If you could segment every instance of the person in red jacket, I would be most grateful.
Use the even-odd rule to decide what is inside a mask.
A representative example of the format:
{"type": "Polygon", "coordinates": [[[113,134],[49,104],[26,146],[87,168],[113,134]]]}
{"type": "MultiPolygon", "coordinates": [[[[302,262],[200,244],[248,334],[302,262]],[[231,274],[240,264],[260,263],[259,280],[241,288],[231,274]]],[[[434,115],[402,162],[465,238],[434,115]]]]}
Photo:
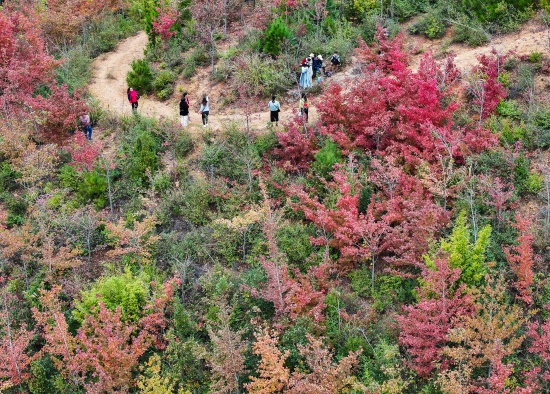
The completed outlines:
{"type": "Polygon", "coordinates": [[[129,102],[131,103],[132,109],[134,113],[137,113],[138,103],[138,101],[140,97],[138,93],[133,88],[129,87],[127,91],[128,99],[129,102]]]}

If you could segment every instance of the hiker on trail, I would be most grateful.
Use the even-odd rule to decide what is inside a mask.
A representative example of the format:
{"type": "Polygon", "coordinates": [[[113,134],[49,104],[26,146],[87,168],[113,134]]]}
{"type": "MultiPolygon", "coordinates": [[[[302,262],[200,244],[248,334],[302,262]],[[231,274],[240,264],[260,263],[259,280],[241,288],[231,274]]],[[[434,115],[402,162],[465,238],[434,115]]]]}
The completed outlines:
{"type": "Polygon", "coordinates": [[[312,85],[313,69],[313,65],[314,55],[312,52],[308,58],[309,59],[308,62],[309,67],[308,72],[308,77],[309,84],[310,88],[312,85]]]}
{"type": "Polygon", "coordinates": [[[90,117],[88,113],[84,111],[83,111],[79,118],[84,134],[88,140],[92,140],[92,127],[90,117]]]}
{"type": "Polygon", "coordinates": [[[322,56],[320,55],[316,56],[318,57],[313,58],[313,77],[315,77],[318,75],[320,75],[320,70],[322,66],[323,61],[322,60],[322,56]]]}
{"type": "Polygon", "coordinates": [[[308,75],[308,71],[310,68],[309,64],[307,60],[309,58],[306,58],[306,62],[301,66],[300,85],[302,88],[306,89],[311,87],[312,85],[308,75]]]}
{"type": "Polygon", "coordinates": [[[279,115],[280,109],[280,104],[276,99],[275,95],[273,95],[271,101],[269,101],[268,106],[270,110],[270,121],[276,123],[276,126],[278,126],[279,115]]]}
{"type": "Polygon", "coordinates": [[[326,69],[324,61],[322,55],[318,55],[317,57],[319,66],[319,70],[322,70],[324,76],[327,76],[326,71],[326,69]]]}
{"type": "Polygon", "coordinates": [[[207,127],[208,122],[209,108],[209,100],[207,96],[205,95],[202,100],[200,108],[199,113],[202,114],[202,119],[203,127],[207,127]]]}
{"type": "Polygon", "coordinates": [[[341,61],[340,57],[337,53],[335,51],[330,60],[330,61],[333,67],[333,71],[337,71],[338,70],[341,63],[341,61]]]}
{"type": "Polygon", "coordinates": [[[133,114],[137,113],[138,103],[139,98],[140,98],[139,94],[133,88],[129,87],[127,91],[128,97],[128,101],[131,103],[132,111],[135,113],[133,114]]]}
{"type": "Polygon", "coordinates": [[[189,100],[187,96],[187,92],[184,92],[181,99],[179,104],[180,118],[182,127],[186,127],[188,125],[189,115],[189,100]]]}
{"type": "Polygon", "coordinates": [[[299,107],[301,115],[304,119],[305,123],[308,123],[308,109],[309,107],[307,95],[304,93],[303,92],[301,98],[299,102],[299,107]]]}

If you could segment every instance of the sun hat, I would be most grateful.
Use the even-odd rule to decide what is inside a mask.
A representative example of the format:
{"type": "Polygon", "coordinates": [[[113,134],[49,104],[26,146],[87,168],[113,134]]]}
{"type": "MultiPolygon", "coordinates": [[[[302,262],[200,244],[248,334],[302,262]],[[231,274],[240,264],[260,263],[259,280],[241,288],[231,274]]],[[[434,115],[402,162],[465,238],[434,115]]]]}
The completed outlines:
{"type": "Polygon", "coordinates": [[[309,57],[314,58],[314,54],[312,52],[309,56],[309,57]]]}
{"type": "Polygon", "coordinates": [[[320,54],[317,56],[319,60],[323,60],[322,54],[321,56],[320,54]]]}

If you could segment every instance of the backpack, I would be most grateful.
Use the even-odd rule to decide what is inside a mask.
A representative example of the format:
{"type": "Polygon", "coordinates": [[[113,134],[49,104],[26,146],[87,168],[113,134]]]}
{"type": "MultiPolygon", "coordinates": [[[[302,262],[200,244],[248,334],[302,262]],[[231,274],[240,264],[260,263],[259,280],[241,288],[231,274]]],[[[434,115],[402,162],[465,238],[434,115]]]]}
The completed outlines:
{"type": "Polygon", "coordinates": [[[341,63],[340,58],[338,55],[333,55],[331,59],[331,63],[335,65],[339,65],[341,63]]]}

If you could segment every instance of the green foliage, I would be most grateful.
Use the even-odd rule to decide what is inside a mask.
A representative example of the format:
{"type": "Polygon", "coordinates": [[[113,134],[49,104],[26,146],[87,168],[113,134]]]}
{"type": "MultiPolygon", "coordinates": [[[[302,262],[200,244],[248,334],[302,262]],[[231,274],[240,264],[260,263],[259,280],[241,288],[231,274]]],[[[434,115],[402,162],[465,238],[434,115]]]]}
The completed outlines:
{"type": "Polygon", "coordinates": [[[73,314],[76,321],[81,322],[88,316],[94,313],[100,302],[104,303],[109,310],[114,311],[117,307],[121,307],[122,317],[123,321],[136,321],[145,314],[144,308],[148,300],[148,294],[150,277],[143,272],[136,277],[127,269],[123,274],[115,276],[106,277],[101,279],[93,285],[91,289],[81,293],[81,299],[75,302],[75,307],[73,314]]]}
{"type": "Polygon", "coordinates": [[[258,155],[260,158],[270,151],[275,148],[278,142],[278,139],[273,129],[271,129],[266,132],[258,135],[254,141],[254,145],[258,155]]]}
{"type": "Polygon", "coordinates": [[[6,224],[10,227],[14,225],[22,225],[25,221],[25,215],[27,211],[28,206],[28,202],[21,196],[15,195],[17,194],[4,193],[0,194],[1,199],[5,208],[7,212],[6,224]]]}
{"type": "Polygon", "coordinates": [[[484,45],[490,41],[490,35],[476,18],[469,18],[467,15],[463,14],[459,16],[457,23],[453,23],[453,41],[457,42],[461,42],[473,47],[484,45]]]}
{"type": "Polygon", "coordinates": [[[508,32],[517,29],[519,25],[529,17],[533,3],[532,0],[462,0],[463,9],[465,12],[474,16],[482,23],[490,26],[494,25],[499,32],[508,32]]]}
{"type": "Polygon", "coordinates": [[[168,174],[164,173],[158,172],[154,178],[153,181],[153,187],[155,191],[161,194],[164,194],[170,187],[170,177],[168,174]]]}
{"type": "Polygon", "coordinates": [[[293,224],[290,223],[280,226],[277,232],[277,242],[281,251],[285,253],[288,259],[289,263],[293,264],[305,269],[307,260],[313,252],[314,249],[309,240],[310,237],[315,235],[314,229],[310,226],[303,225],[299,223],[293,224]]]}
{"type": "Polygon", "coordinates": [[[107,178],[101,174],[96,170],[93,171],[87,171],[83,172],[77,189],[77,194],[82,202],[93,201],[95,206],[100,209],[106,206],[107,202],[107,178]]]}
{"type": "Polygon", "coordinates": [[[516,105],[514,101],[506,100],[501,100],[496,109],[498,115],[508,117],[514,119],[519,119],[522,114],[522,112],[516,105]]]}
{"type": "Polygon", "coordinates": [[[113,50],[118,43],[123,39],[133,34],[139,30],[139,27],[133,18],[129,18],[122,14],[116,14],[106,13],[100,18],[92,20],[89,25],[85,27],[80,43],[85,47],[90,57],[94,58],[103,53],[113,50]]]}
{"type": "Polygon", "coordinates": [[[68,164],[65,164],[60,168],[58,177],[61,187],[65,188],[69,188],[73,190],[77,190],[80,182],[80,178],[78,173],[74,167],[68,164]]]}
{"type": "Polygon", "coordinates": [[[542,61],[542,58],[543,56],[541,52],[535,51],[536,52],[531,52],[528,57],[528,60],[532,63],[538,63],[542,61]]]}
{"type": "Polygon", "coordinates": [[[61,65],[55,69],[55,77],[59,85],[66,84],[68,87],[69,93],[73,94],[75,90],[83,88],[88,84],[91,77],[90,67],[92,62],[92,59],[84,46],[76,46],[63,54],[63,58],[65,59],[61,65]]]}
{"type": "Polygon", "coordinates": [[[282,18],[278,17],[271,22],[266,31],[264,40],[263,41],[263,51],[271,54],[278,55],[281,51],[281,45],[285,43],[285,40],[290,37],[290,31],[288,27],[282,18]]]}
{"type": "Polygon", "coordinates": [[[151,70],[149,65],[145,59],[134,60],[131,64],[132,70],[128,72],[126,79],[127,85],[140,93],[147,93],[151,91],[153,87],[153,74],[151,70]]]}
{"type": "Polygon", "coordinates": [[[194,225],[199,226],[208,223],[210,215],[209,210],[210,197],[205,183],[199,180],[195,180],[188,183],[185,188],[182,197],[180,211],[183,218],[184,218],[194,225]]]}
{"type": "Polygon", "coordinates": [[[143,27],[150,37],[150,41],[154,43],[156,41],[156,37],[152,29],[153,27],[152,23],[158,15],[157,9],[159,6],[159,2],[156,0],[130,0],[130,12],[133,17],[137,20],[141,21],[143,27]]]}
{"type": "Polygon", "coordinates": [[[439,10],[435,10],[427,14],[417,22],[409,28],[410,33],[415,34],[422,34],[428,38],[433,39],[442,37],[445,33],[447,27],[443,17],[439,10]]]}
{"type": "Polygon", "coordinates": [[[159,135],[154,132],[156,128],[156,124],[152,121],[142,118],[125,133],[125,140],[122,145],[122,150],[125,156],[122,162],[122,171],[124,175],[143,184],[147,184],[148,180],[147,173],[154,174],[159,167],[158,152],[161,146],[159,135]]]}
{"type": "Polygon", "coordinates": [[[330,139],[326,139],[324,146],[315,154],[315,160],[312,165],[312,167],[318,175],[326,178],[333,169],[334,165],[341,161],[341,151],[336,143],[330,139]]]}
{"type": "Polygon", "coordinates": [[[406,372],[408,368],[405,368],[405,363],[400,353],[398,344],[394,344],[384,338],[372,348],[372,356],[366,360],[364,365],[363,382],[371,392],[386,394],[406,392],[405,389],[410,385],[410,381],[406,379],[406,372]]]}
{"type": "MultiPolygon", "coordinates": [[[[491,231],[491,226],[487,225],[480,230],[476,236],[476,240],[473,244],[471,241],[472,236],[470,227],[467,223],[466,211],[462,211],[459,215],[456,221],[451,234],[448,238],[441,240],[441,249],[448,254],[450,267],[461,269],[461,280],[465,283],[471,286],[477,286],[483,279],[488,270],[486,262],[486,252],[490,241],[491,231]]],[[[426,257],[427,266],[433,266],[433,262],[430,257],[426,257]]]]}
{"type": "Polygon", "coordinates": [[[239,66],[234,69],[233,76],[234,86],[246,86],[250,91],[258,94],[264,97],[269,97],[273,94],[279,94],[285,92],[292,84],[293,80],[283,58],[281,57],[274,61],[265,61],[259,55],[253,54],[245,55],[240,59],[239,66]]]}
{"type": "Polygon", "coordinates": [[[538,148],[545,149],[550,147],[550,110],[544,109],[539,109],[535,114],[532,120],[531,125],[533,129],[535,143],[538,148]]]}
{"type": "Polygon", "coordinates": [[[49,394],[55,392],[62,392],[57,389],[60,384],[62,384],[62,380],[58,370],[55,367],[50,357],[47,355],[36,360],[32,361],[30,367],[31,377],[28,384],[30,392],[33,394],[49,394]]]}
{"type": "Polygon", "coordinates": [[[187,54],[183,59],[182,66],[181,65],[183,78],[190,78],[195,75],[196,69],[198,67],[204,66],[209,64],[210,60],[207,50],[202,46],[198,46],[193,49],[191,53],[187,54]]]}
{"type": "Polygon", "coordinates": [[[11,191],[16,188],[17,184],[16,183],[16,179],[21,175],[15,171],[11,169],[10,165],[6,162],[2,162],[0,165],[0,194],[6,192],[11,191]]]}
{"type": "Polygon", "coordinates": [[[392,7],[393,16],[400,21],[404,21],[408,19],[425,10],[427,6],[428,1],[421,1],[399,0],[393,0],[393,9],[392,7]]]}
{"type": "Polygon", "coordinates": [[[531,172],[529,168],[529,162],[522,153],[516,160],[513,171],[514,175],[514,185],[519,195],[536,194],[542,189],[543,185],[542,175],[531,172]]]}
{"type": "Polygon", "coordinates": [[[153,82],[152,86],[158,98],[162,100],[166,99],[171,96],[174,90],[174,83],[176,79],[176,75],[171,71],[166,70],[159,72],[157,76],[153,82]]]}
{"type": "Polygon", "coordinates": [[[346,5],[345,12],[347,19],[362,19],[370,15],[378,15],[380,7],[380,1],[376,0],[349,0],[346,5]]]}
{"type": "MultiPolygon", "coordinates": [[[[507,118],[493,117],[490,122],[490,128],[492,132],[496,134],[500,134],[500,139],[503,144],[507,145],[511,145],[518,141],[522,140],[525,141],[527,137],[527,131],[523,122],[518,123],[511,120],[507,118]]],[[[513,112],[509,111],[508,112],[513,114],[513,112]]]]}

